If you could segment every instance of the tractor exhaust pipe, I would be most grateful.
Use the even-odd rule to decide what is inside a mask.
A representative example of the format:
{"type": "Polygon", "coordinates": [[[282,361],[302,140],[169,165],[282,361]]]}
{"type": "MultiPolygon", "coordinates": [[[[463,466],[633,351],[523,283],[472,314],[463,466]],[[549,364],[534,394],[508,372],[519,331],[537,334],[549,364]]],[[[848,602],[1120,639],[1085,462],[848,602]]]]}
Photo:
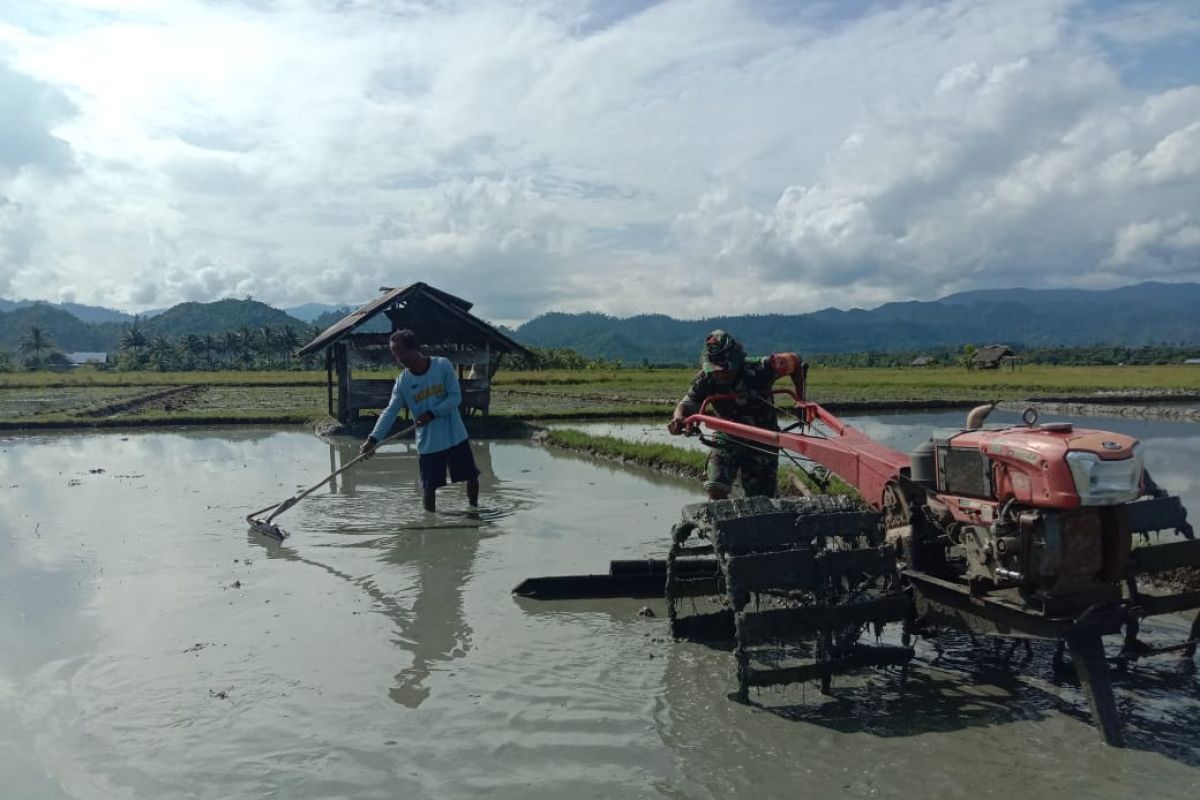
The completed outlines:
{"type": "Polygon", "coordinates": [[[966,420],[966,430],[976,430],[981,428],[986,418],[996,406],[996,402],[982,405],[973,408],[968,414],[966,420]]]}

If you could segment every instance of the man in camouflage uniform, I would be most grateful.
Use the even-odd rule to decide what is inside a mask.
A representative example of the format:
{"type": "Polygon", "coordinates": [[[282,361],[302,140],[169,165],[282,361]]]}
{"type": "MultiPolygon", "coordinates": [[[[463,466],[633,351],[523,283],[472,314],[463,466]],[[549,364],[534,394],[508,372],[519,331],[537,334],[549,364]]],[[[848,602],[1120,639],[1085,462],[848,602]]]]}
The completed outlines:
{"type": "MultiPolygon", "coordinates": [[[[747,358],[743,347],[727,332],[715,329],[706,339],[701,359],[703,368],[695,377],[689,390],[677,406],[667,428],[674,435],[684,433],[684,418],[699,411],[704,400],[714,395],[733,394],[736,398],[716,401],[710,405],[708,413],[733,421],[771,430],[779,429],[772,393],[773,385],[777,379],[790,375],[797,395],[802,396],[802,374],[800,357],[794,353],[779,353],[764,357],[747,358]]],[[[708,455],[704,488],[712,500],[728,498],[735,479],[739,476],[746,496],[774,496],[776,492],[778,465],[778,450],[719,432],[716,437],[718,444],[708,455]]]]}

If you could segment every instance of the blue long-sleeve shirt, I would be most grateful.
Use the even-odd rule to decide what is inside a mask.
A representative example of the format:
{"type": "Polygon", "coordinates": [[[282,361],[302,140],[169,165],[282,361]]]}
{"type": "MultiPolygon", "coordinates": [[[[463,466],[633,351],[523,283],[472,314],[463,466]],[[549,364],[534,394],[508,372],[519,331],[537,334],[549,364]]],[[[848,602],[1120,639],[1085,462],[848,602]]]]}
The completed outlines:
{"type": "Polygon", "coordinates": [[[384,439],[390,431],[401,408],[408,408],[414,420],[426,412],[432,412],[435,418],[427,424],[416,429],[416,441],[419,454],[425,454],[445,450],[467,439],[467,432],[459,411],[461,392],[453,364],[447,358],[434,356],[424,374],[416,375],[406,368],[396,380],[388,406],[380,415],[370,436],[377,441],[384,439]]]}

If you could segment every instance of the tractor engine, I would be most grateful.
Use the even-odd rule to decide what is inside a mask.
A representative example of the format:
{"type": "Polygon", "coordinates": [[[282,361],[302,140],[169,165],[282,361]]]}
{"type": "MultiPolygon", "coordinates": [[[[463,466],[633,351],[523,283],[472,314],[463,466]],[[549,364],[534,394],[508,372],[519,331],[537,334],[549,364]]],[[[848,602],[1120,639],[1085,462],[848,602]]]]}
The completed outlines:
{"type": "Polygon", "coordinates": [[[1143,467],[1139,443],[1129,436],[1074,428],[1069,422],[1004,428],[967,430],[936,437],[912,454],[912,481],[926,489],[926,515],[954,556],[966,563],[962,578],[983,590],[1004,586],[1017,586],[1045,597],[1087,594],[1111,583],[1122,575],[1131,547],[1131,528],[1127,504],[1142,495],[1143,467]]]}

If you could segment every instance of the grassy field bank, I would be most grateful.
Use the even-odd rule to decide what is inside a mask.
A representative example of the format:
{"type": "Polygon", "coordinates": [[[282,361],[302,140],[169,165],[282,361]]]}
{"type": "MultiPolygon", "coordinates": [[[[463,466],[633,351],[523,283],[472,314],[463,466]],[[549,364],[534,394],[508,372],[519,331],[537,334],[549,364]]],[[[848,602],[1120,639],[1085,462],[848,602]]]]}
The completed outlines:
{"type": "MultiPolygon", "coordinates": [[[[671,472],[701,480],[705,477],[706,452],[686,449],[671,445],[633,442],[609,436],[600,436],[569,429],[554,429],[547,432],[540,438],[545,444],[587,454],[599,458],[644,466],[662,471],[671,472]]],[[[780,496],[793,496],[801,493],[794,482],[798,480],[811,492],[824,491],[835,494],[853,493],[853,489],[833,475],[830,484],[825,490],[819,489],[804,472],[783,462],[780,466],[778,488],[780,496]]]]}
{"type": "MultiPolygon", "coordinates": [[[[319,419],[328,413],[324,372],[124,372],[83,369],[69,372],[0,373],[0,426],[4,428],[223,422],[299,424],[319,419]]],[[[1200,366],[1077,367],[1028,366],[1012,371],[969,371],[964,369],[814,368],[810,371],[810,398],[833,405],[863,403],[880,405],[1027,399],[1041,397],[1088,399],[1104,393],[1200,395],[1200,366]]],[[[690,384],[692,370],[628,370],[501,372],[494,378],[492,416],[532,420],[665,415],[690,384]]],[[[391,378],[397,373],[391,370],[360,376],[391,378]]]]}

